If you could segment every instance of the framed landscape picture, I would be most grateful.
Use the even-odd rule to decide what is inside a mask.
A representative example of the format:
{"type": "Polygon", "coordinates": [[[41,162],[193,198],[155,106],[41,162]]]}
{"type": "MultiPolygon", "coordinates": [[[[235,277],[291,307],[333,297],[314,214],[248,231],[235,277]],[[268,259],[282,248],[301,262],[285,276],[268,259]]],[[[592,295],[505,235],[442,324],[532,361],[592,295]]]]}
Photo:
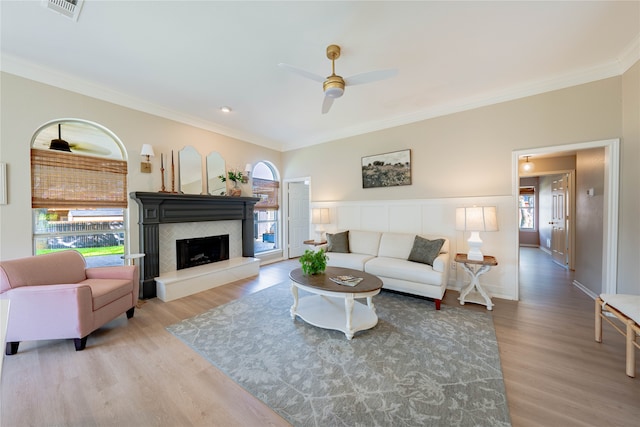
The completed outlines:
{"type": "Polygon", "coordinates": [[[411,185],[411,150],[410,149],[388,153],[362,157],[362,176],[363,188],[387,187],[392,186],[411,185]]]}

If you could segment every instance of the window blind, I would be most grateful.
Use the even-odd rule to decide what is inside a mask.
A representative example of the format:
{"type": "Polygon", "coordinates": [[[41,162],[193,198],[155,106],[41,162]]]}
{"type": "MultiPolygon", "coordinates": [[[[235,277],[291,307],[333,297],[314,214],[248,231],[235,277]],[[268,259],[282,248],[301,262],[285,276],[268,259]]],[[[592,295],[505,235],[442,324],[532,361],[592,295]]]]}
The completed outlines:
{"type": "Polygon", "coordinates": [[[262,199],[255,205],[255,209],[270,210],[275,210],[279,209],[279,201],[278,197],[279,185],[278,181],[269,180],[258,178],[253,178],[253,196],[262,199]]]}
{"type": "Polygon", "coordinates": [[[127,161],[99,157],[87,156],[53,150],[31,149],[32,208],[92,207],[117,207],[126,208],[128,201],[126,191],[127,161]]]}

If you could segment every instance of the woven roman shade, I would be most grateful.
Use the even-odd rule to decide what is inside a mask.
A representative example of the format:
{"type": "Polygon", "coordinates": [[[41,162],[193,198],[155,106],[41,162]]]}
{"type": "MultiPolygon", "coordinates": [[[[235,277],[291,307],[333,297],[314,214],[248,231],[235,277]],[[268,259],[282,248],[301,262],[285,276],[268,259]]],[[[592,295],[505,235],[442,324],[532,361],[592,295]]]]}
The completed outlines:
{"type": "Polygon", "coordinates": [[[255,209],[270,210],[275,210],[279,209],[279,201],[278,197],[279,183],[278,181],[269,180],[258,178],[253,178],[253,191],[254,197],[259,197],[261,200],[255,205],[255,209]]]}
{"type": "Polygon", "coordinates": [[[126,190],[127,164],[125,161],[106,158],[80,155],[61,151],[51,150],[31,149],[32,203],[32,208],[113,207],[127,208],[127,198],[126,190]]]}

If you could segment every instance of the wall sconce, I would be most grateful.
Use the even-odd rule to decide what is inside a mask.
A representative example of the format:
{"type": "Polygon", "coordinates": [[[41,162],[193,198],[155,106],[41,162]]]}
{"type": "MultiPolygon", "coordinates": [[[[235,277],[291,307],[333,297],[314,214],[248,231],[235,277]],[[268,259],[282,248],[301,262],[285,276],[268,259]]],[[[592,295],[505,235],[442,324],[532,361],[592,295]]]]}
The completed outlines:
{"type": "Polygon", "coordinates": [[[151,173],[152,167],[151,169],[150,157],[154,157],[155,155],[152,146],[149,144],[143,144],[141,152],[141,156],[146,156],[146,160],[145,162],[141,162],[141,172],[144,173],[151,173]]]}
{"type": "Polygon", "coordinates": [[[315,242],[319,243],[323,242],[322,236],[324,232],[323,224],[330,224],[329,208],[312,208],[312,223],[316,225],[316,237],[315,242]]]}
{"type": "Polygon", "coordinates": [[[469,251],[467,255],[467,259],[477,261],[483,261],[484,257],[480,249],[482,245],[482,241],[479,236],[479,231],[498,231],[496,207],[478,207],[456,208],[456,229],[460,231],[471,231],[471,237],[468,239],[469,251]]]}
{"type": "Polygon", "coordinates": [[[242,181],[243,183],[247,183],[249,179],[250,175],[251,177],[252,166],[250,163],[246,163],[244,173],[242,181]]]}

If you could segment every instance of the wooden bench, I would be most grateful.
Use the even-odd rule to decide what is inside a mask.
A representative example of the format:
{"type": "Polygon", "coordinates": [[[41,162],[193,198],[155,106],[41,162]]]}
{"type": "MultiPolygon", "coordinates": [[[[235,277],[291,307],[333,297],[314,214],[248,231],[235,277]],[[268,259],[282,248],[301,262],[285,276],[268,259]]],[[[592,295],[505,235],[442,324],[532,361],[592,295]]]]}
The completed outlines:
{"type": "Polygon", "coordinates": [[[619,332],[626,337],[626,374],[630,377],[635,377],[635,351],[634,347],[640,348],[637,338],[640,333],[640,295],[608,294],[602,294],[596,299],[595,308],[595,340],[602,343],[602,319],[606,320],[619,332]],[[624,331],[617,322],[612,321],[606,313],[610,313],[625,325],[624,331]]]}

